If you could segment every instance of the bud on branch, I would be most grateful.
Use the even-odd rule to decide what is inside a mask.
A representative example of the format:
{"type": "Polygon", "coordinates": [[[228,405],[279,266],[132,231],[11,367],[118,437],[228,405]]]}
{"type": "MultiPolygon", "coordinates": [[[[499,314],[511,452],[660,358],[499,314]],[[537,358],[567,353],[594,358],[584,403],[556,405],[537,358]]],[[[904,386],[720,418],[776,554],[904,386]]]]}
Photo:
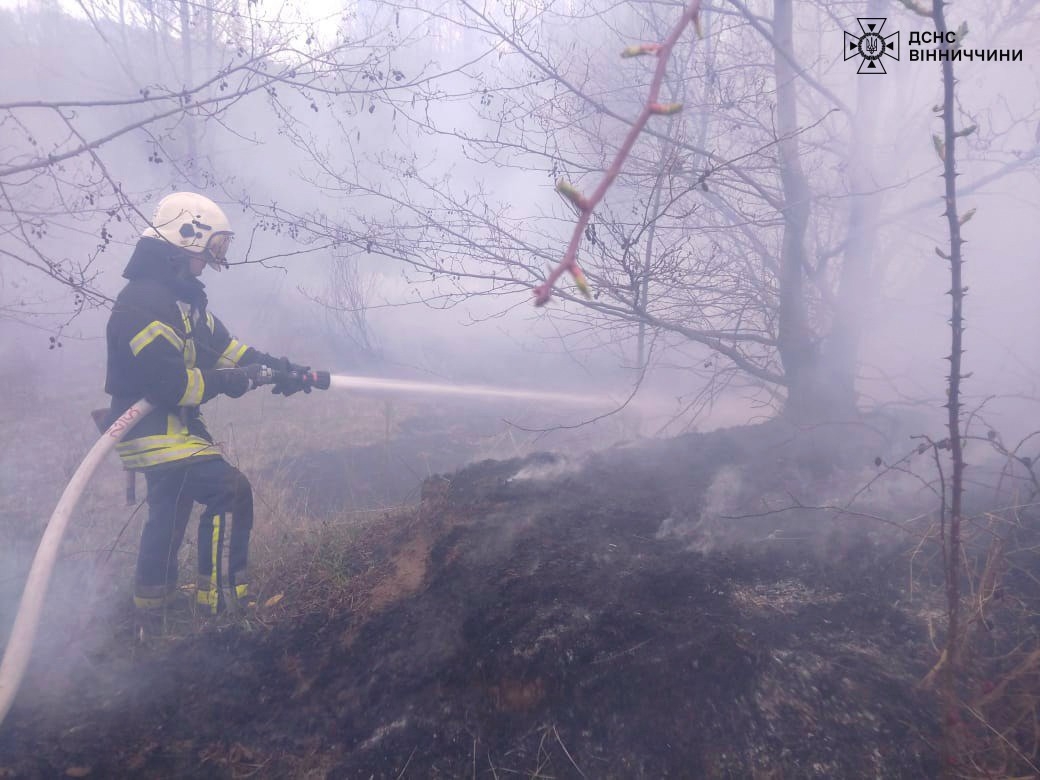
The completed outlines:
{"type": "Polygon", "coordinates": [[[938,136],[933,134],[932,138],[933,142],[933,146],[941,162],[945,162],[945,144],[938,136]]]}
{"type": "Polygon", "coordinates": [[[640,44],[626,47],[621,54],[621,58],[629,58],[647,55],[657,55],[661,48],[659,44],[640,44]]]}
{"type": "Polygon", "coordinates": [[[681,112],[683,108],[683,104],[679,103],[659,104],[661,103],[653,103],[648,106],[650,113],[657,115],[672,115],[681,112]]]}
{"type": "Polygon", "coordinates": [[[556,186],[556,190],[576,206],[579,210],[584,211],[588,210],[589,208],[587,199],[572,185],[564,179],[559,179],[556,186]]]}
{"type": "Polygon", "coordinates": [[[583,272],[579,266],[576,264],[569,270],[575,283],[580,291],[586,298],[591,299],[591,292],[586,278],[583,272]]]}

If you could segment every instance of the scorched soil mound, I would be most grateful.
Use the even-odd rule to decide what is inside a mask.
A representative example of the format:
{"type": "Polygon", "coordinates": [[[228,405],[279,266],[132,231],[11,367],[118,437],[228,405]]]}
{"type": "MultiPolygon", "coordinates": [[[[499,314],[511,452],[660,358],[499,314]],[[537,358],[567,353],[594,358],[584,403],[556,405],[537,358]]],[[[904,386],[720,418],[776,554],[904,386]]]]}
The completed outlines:
{"type": "MultiPolygon", "coordinates": [[[[744,542],[704,533],[706,502],[717,500],[719,474],[739,483],[729,494],[766,494],[789,487],[798,479],[827,480],[842,459],[790,440],[790,432],[771,424],[612,450],[573,465],[548,454],[514,461],[487,461],[425,483],[422,504],[409,516],[371,525],[342,558],[354,574],[332,602],[257,629],[256,623],[223,623],[145,653],[118,648],[95,656],[58,706],[38,704],[29,686],[0,732],[0,776],[205,777],[457,778],[834,778],[934,776],[932,703],[914,691],[932,656],[922,626],[899,607],[897,581],[906,571],[897,555],[864,532],[833,534],[819,529],[819,518],[801,519],[777,538],[775,517],[744,529],[744,542]]],[[[285,601],[307,599],[305,592],[286,592],[285,601]]]]}

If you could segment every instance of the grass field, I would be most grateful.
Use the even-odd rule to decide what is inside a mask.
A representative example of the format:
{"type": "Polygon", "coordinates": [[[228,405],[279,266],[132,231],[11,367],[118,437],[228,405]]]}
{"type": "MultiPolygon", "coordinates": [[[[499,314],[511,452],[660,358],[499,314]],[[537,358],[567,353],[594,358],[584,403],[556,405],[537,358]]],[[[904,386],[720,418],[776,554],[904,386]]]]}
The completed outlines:
{"type": "MultiPolygon", "coordinates": [[[[263,599],[275,594],[286,577],[311,575],[300,569],[320,565],[323,552],[336,546],[321,541],[329,535],[348,536],[373,518],[383,518],[418,501],[421,482],[433,474],[486,458],[519,456],[538,449],[561,446],[577,452],[611,443],[624,431],[617,421],[551,434],[522,431],[505,420],[535,421],[546,417],[537,405],[491,404],[318,391],[285,398],[260,389],[240,399],[216,398],[204,407],[208,427],[229,461],[252,480],[255,500],[255,518],[251,549],[252,579],[263,599]]],[[[97,436],[89,412],[104,405],[108,398],[86,383],[54,387],[14,387],[9,403],[0,407],[0,427],[10,445],[0,452],[0,488],[5,499],[0,508],[0,640],[6,637],[34,550],[65,486],[97,436]]],[[[147,512],[145,480],[137,475],[137,505],[126,506],[124,474],[114,454],[103,463],[89,485],[69,525],[47,603],[41,639],[66,635],[84,624],[129,608],[133,567],[141,528],[147,512]]],[[[194,518],[180,553],[182,582],[191,581],[195,551],[194,518]]]]}

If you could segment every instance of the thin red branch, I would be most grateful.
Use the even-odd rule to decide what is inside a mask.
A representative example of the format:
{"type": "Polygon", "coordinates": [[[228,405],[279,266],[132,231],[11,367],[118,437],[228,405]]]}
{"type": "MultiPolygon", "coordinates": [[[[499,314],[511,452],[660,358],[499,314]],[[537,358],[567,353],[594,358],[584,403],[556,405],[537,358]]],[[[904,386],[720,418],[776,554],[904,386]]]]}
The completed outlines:
{"type": "MultiPolygon", "coordinates": [[[[663,43],[655,51],[658,60],[646,102],[638,117],[632,125],[614,159],[590,197],[568,197],[578,209],[579,217],[563,258],[549,275],[544,283],[534,288],[535,306],[542,306],[548,302],[558,279],[565,271],[571,273],[579,287],[588,294],[584,275],[576,259],[578,247],[595,208],[602,199],[620,172],[623,164],[650,117],[655,114],[674,113],[676,109],[672,105],[661,106],[657,101],[672,50],[687,26],[695,22],[700,10],[700,0],[693,0],[684,10],[682,15],[663,43]]],[[[558,188],[562,191],[569,185],[562,181],[558,188]]],[[[649,54],[653,47],[647,47],[649,54]]]]}

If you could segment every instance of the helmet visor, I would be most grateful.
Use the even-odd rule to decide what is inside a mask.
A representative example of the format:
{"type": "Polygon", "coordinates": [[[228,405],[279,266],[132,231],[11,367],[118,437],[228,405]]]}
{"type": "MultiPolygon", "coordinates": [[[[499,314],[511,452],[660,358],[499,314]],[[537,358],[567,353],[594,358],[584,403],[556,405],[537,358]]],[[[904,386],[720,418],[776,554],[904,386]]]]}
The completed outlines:
{"type": "Polygon", "coordinates": [[[221,232],[219,233],[214,233],[209,239],[204,253],[206,257],[207,263],[211,267],[218,272],[223,268],[228,268],[227,254],[233,235],[231,232],[221,232]]]}

